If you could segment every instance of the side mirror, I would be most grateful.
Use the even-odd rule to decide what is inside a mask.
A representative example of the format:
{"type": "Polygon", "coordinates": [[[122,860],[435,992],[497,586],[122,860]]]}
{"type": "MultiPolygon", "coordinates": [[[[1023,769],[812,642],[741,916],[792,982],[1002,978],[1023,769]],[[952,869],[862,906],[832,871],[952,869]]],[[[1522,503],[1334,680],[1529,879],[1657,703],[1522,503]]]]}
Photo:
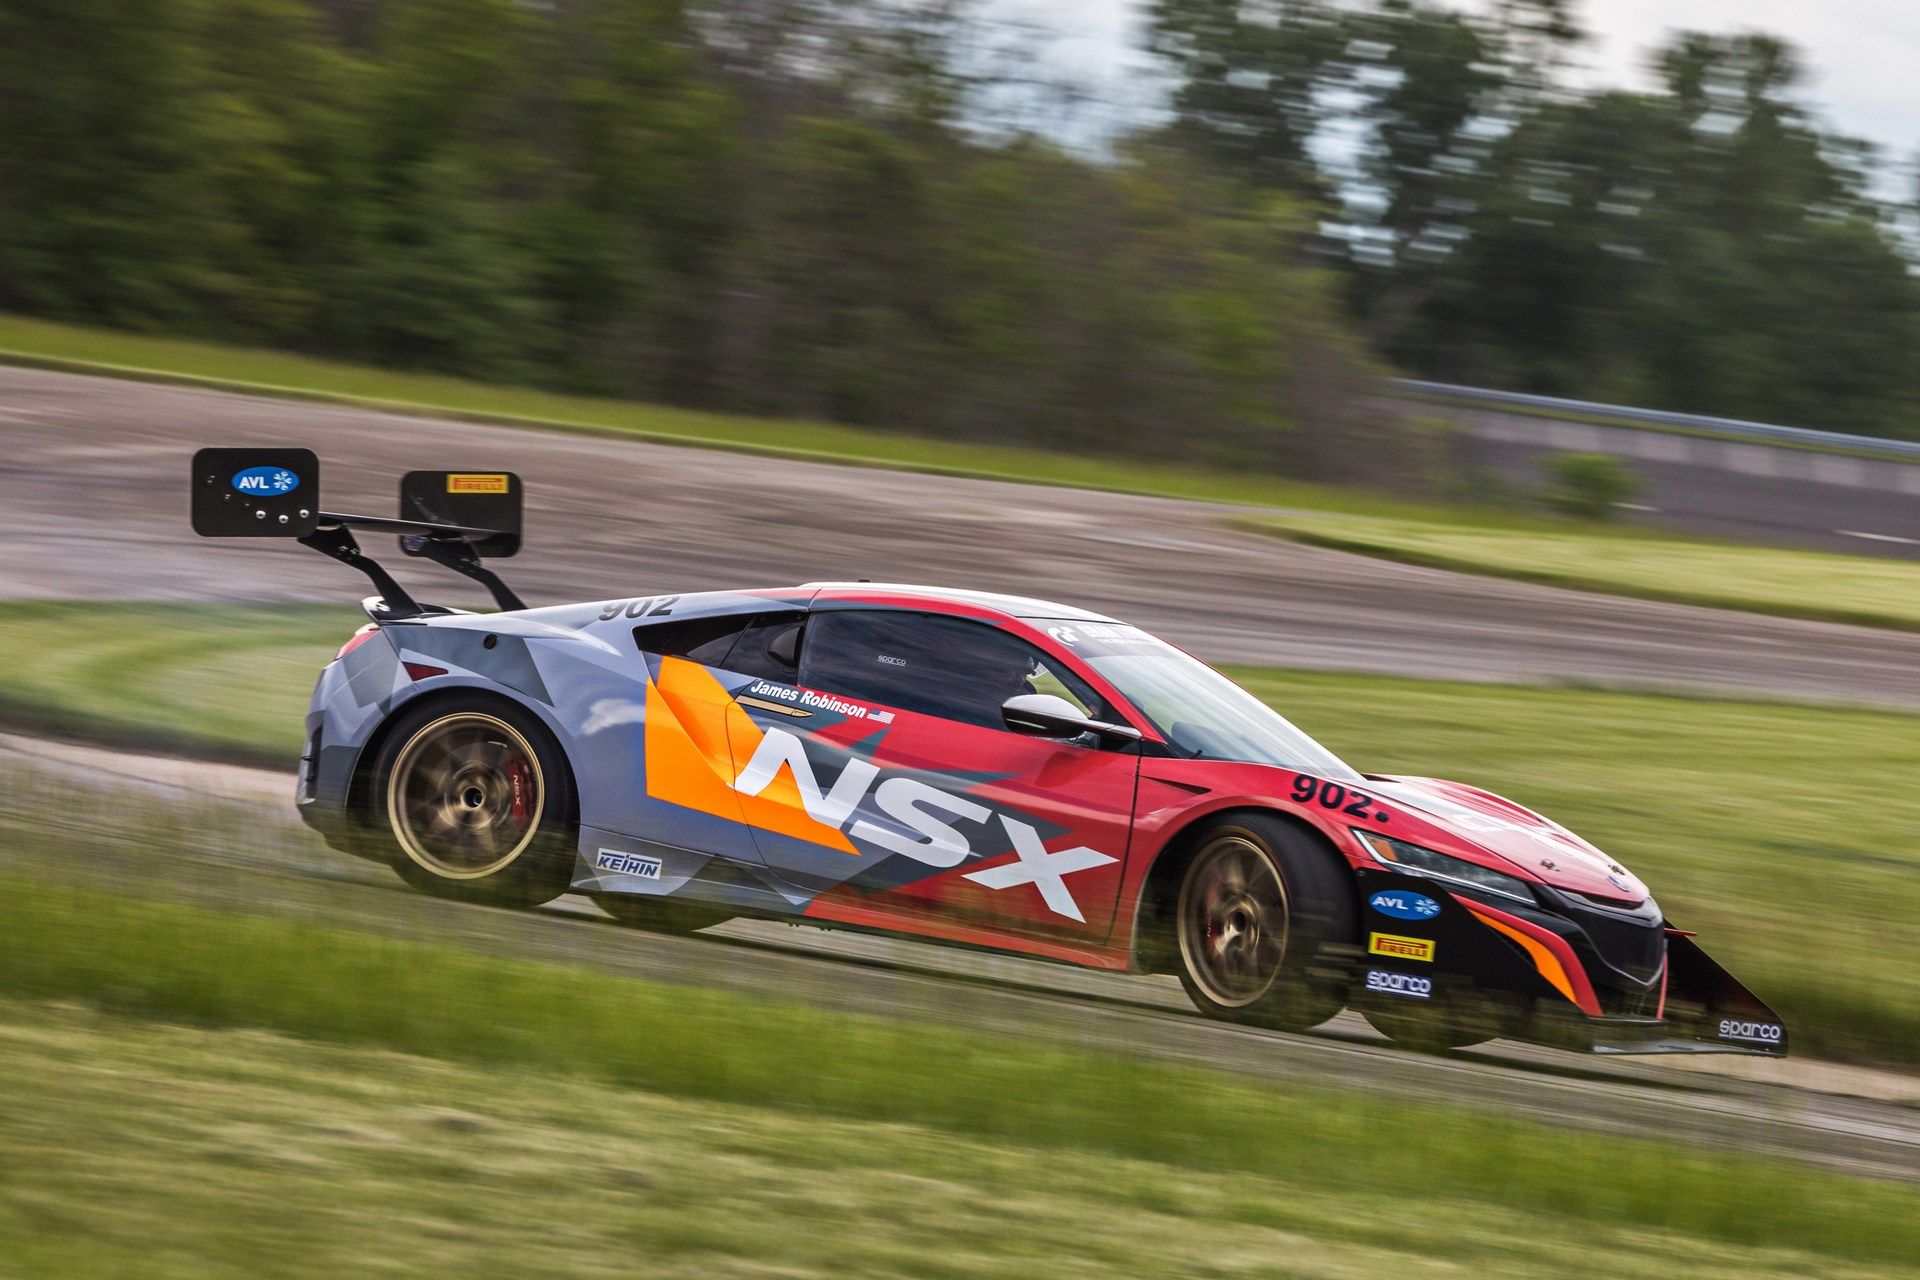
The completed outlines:
{"type": "Polygon", "coordinates": [[[1008,729],[1014,732],[1036,737],[1066,739],[1091,731],[1106,740],[1138,742],[1143,734],[1130,726],[1092,720],[1066,699],[1052,694],[1029,693],[1012,696],[1002,706],[1002,718],[1008,729]]]}

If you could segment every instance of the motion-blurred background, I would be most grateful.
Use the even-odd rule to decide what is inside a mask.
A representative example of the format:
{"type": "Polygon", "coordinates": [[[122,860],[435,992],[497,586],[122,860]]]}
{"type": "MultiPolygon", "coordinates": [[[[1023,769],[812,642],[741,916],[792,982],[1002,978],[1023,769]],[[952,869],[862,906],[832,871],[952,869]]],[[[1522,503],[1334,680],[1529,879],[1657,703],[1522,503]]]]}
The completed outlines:
{"type": "Polygon", "coordinates": [[[1,308],[17,313],[261,345],[389,366],[731,410],[802,415],[964,438],[1192,459],[1299,474],[1367,478],[1421,467],[1398,423],[1364,399],[1381,373],[1878,435],[1918,434],[1911,116],[1886,121],[1878,145],[1839,131],[1811,95],[1807,51],[1763,31],[1666,32],[1625,85],[1592,69],[1614,5],[1194,0],[1059,6],[914,0],[530,3],[507,0],[178,0],[45,4],[13,0],[0,15],[1,308]]]}
{"type": "MultiPolygon", "coordinates": [[[[1431,0],[0,0],[0,1275],[1369,1276],[1907,1276],[1920,1245],[1920,223],[1918,21],[1904,6],[1431,0]],[[1438,1059],[1394,1051],[1352,1019],[1297,1037],[1201,1022],[1169,979],[1128,977],[744,920],[683,938],[619,929],[583,899],[516,914],[409,896],[382,868],[331,854],[293,820],[289,776],[312,678],[359,622],[352,574],[283,545],[196,542],[182,488],[194,447],[241,442],[315,447],[341,507],[385,513],[408,467],[514,468],[528,488],[527,552],[506,571],[533,603],[855,576],[1021,591],[1116,613],[1215,661],[1363,770],[1459,777],[1545,811],[1627,862],[1793,1029],[1788,1063],[1592,1061],[1504,1045],[1438,1059]]],[[[401,566],[437,600],[478,594],[401,566]]]]}

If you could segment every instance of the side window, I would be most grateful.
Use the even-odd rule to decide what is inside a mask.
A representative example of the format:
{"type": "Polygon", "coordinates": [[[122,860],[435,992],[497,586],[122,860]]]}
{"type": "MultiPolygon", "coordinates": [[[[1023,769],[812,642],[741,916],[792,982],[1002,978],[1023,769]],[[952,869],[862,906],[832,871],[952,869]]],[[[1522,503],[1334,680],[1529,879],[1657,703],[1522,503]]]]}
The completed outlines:
{"type": "Polygon", "coordinates": [[[1097,696],[1070,672],[1061,669],[1035,647],[990,625],[946,616],[886,610],[846,610],[815,613],[809,624],[799,682],[809,687],[915,712],[991,728],[1002,728],[1001,706],[1007,699],[1020,693],[1047,692],[1063,696],[1096,719],[1106,714],[1097,696]]]}
{"type": "Polygon", "coordinates": [[[808,627],[803,614],[763,615],[741,634],[726,662],[727,669],[742,674],[791,684],[797,683],[801,642],[808,627]]]}
{"type": "Polygon", "coordinates": [[[796,674],[797,644],[803,616],[797,613],[775,614],[736,614],[710,618],[676,619],[634,627],[635,642],[642,651],[685,658],[706,665],[760,677],[792,682],[796,674]]]}
{"type": "Polygon", "coordinates": [[[713,617],[668,620],[633,627],[633,635],[637,646],[644,652],[685,658],[710,666],[721,666],[739,636],[756,619],[754,614],[735,614],[713,617]]]}

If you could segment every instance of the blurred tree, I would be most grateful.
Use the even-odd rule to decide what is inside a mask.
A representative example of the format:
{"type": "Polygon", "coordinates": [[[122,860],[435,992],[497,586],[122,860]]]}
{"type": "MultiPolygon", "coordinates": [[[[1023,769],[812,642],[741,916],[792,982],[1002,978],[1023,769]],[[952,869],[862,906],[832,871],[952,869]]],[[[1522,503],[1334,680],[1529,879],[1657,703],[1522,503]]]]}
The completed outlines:
{"type": "Polygon", "coordinates": [[[1764,37],[1716,38],[1682,35],[1658,56],[1664,93],[1610,93],[1551,105],[1503,140],[1441,283],[1389,348],[1411,366],[1445,376],[1559,393],[1866,432],[1910,429],[1920,296],[1871,189],[1871,152],[1817,129],[1789,97],[1799,74],[1789,50],[1764,37]]]}
{"type": "Polygon", "coordinates": [[[1149,7],[1149,46],[1173,65],[1179,78],[1173,99],[1177,131],[1187,143],[1237,179],[1255,184],[1318,193],[1322,176],[1309,147],[1327,115],[1325,93],[1349,38],[1343,13],[1321,0],[1154,0],[1149,7]]]}

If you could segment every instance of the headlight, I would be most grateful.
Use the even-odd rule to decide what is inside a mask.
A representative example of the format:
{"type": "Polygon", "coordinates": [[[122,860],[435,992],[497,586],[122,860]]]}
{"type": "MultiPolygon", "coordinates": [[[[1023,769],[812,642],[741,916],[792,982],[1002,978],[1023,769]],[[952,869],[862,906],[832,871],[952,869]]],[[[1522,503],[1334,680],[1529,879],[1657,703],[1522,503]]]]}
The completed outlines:
{"type": "Polygon", "coordinates": [[[1354,829],[1354,833],[1371,851],[1376,861],[1405,873],[1454,882],[1532,903],[1536,901],[1526,881],[1465,860],[1372,832],[1354,829]]]}

